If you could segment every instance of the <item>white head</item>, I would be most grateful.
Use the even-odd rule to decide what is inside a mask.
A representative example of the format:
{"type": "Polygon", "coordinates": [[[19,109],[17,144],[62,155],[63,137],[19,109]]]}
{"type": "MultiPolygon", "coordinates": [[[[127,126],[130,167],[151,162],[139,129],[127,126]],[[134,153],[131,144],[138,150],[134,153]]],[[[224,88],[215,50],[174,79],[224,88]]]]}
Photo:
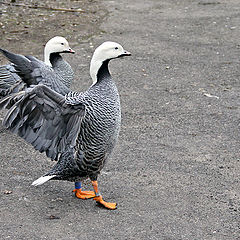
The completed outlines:
{"type": "Polygon", "coordinates": [[[98,71],[102,65],[102,64],[104,61],[125,56],[129,56],[132,54],[129,52],[125,51],[121,45],[115,42],[112,42],[108,41],[103,43],[98,47],[97,47],[94,53],[91,61],[90,70],[90,74],[92,78],[93,82],[93,84],[97,82],[97,75],[98,71]]]}
{"type": "Polygon", "coordinates": [[[71,49],[68,42],[65,38],[58,36],[56,36],[48,41],[45,46],[44,53],[44,61],[46,64],[51,66],[50,59],[50,54],[53,53],[75,53],[75,51],[71,49]]]}

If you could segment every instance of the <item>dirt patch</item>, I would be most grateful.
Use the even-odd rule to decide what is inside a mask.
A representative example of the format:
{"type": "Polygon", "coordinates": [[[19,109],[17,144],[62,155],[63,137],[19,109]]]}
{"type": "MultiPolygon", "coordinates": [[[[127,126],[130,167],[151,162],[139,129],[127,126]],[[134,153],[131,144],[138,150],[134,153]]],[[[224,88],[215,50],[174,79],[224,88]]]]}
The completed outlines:
{"type": "MultiPolygon", "coordinates": [[[[107,15],[107,11],[102,7],[99,1],[90,0],[74,1],[70,0],[64,1],[60,0],[50,0],[42,2],[29,0],[13,0],[9,1],[0,1],[0,35],[1,47],[11,50],[17,51],[23,54],[42,54],[42,48],[38,46],[44,45],[51,37],[58,35],[66,37],[73,47],[77,45],[81,42],[87,41],[93,35],[101,33],[99,26],[103,20],[107,15]]],[[[1,55],[0,60],[4,59],[1,55]]]]}

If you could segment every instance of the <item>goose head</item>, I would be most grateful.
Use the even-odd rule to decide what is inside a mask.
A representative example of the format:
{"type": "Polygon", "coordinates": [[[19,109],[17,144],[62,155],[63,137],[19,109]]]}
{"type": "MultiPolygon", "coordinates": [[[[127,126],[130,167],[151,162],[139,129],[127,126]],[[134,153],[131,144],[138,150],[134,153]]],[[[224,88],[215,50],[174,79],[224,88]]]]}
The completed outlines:
{"type": "Polygon", "coordinates": [[[93,82],[93,84],[97,82],[97,75],[100,68],[104,62],[109,61],[112,59],[119,58],[125,56],[129,56],[132,54],[131,53],[123,49],[123,47],[119,44],[115,42],[108,41],[103,43],[98,47],[96,49],[94,52],[91,62],[90,67],[90,74],[92,78],[93,82]]]}
{"type": "Polygon", "coordinates": [[[45,46],[44,53],[44,61],[46,64],[51,66],[50,59],[50,55],[53,53],[75,53],[75,51],[71,49],[68,42],[64,37],[56,36],[48,41],[45,46]]]}

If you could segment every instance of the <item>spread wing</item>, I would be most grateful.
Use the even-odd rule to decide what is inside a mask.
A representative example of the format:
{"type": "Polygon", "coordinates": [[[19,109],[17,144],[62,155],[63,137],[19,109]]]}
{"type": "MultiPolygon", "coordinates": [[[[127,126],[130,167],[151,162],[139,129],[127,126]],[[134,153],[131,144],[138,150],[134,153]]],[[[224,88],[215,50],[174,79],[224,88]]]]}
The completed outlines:
{"type": "Polygon", "coordinates": [[[13,63],[13,68],[14,66],[15,71],[21,79],[26,85],[27,88],[31,85],[43,84],[49,87],[55,91],[63,95],[67,94],[71,90],[66,86],[65,86],[60,75],[55,73],[54,70],[43,62],[32,56],[24,56],[19,54],[15,54],[10,52],[6,50],[0,49],[0,50],[4,56],[8,58],[9,61],[13,63]]]}
{"type": "Polygon", "coordinates": [[[29,143],[37,150],[41,152],[46,152],[46,155],[53,160],[58,160],[59,156],[69,147],[74,147],[80,130],[81,122],[85,113],[85,105],[78,101],[70,104],[66,104],[65,97],[58,93],[43,85],[39,85],[18,93],[13,96],[6,97],[0,101],[0,108],[5,107],[12,101],[16,102],[9,110],[4,119],[3,124],[6,128],[15,133],[24,139],[29,143]]]}
{"type": "Polygon", "coordinates": [[[0,96],[5,96],[11,93],[17,92],[21,90],[25,84],[24,83],[18,75],[13,65],[11,64],[6,65],[0,66],[0,96]]]}
{"type": "Polygon", "coordinates": [[[15,68],[10,64],[6,65],[0,66],[0,87],[3,88],[8,88],[14,84],[21,79],[17,74],[15,68]]]}

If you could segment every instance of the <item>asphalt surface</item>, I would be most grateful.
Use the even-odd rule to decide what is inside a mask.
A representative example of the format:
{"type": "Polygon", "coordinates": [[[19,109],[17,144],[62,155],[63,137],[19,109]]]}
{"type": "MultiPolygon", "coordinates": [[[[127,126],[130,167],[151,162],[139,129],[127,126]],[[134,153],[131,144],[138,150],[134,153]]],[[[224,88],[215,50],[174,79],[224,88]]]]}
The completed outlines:
{"type": "MultiPolygon", "coordinates": [[[[1,128],[0,139],[1,155],[0,188],[1,186],[0,202],[1,218],[0,231],[1,239],[115,239],[212,240],[240,239],[240,197],[239,174],[240,167],[239,144],[239,122],[240,116],[239,91],[240,9],[239,0],[196,0],[132,1],[120,0],[100,2],[110,13],[101,25],[101,34],[95,35],[88,41],[75,48],[80,53],[69,60],[79,77],[74,84],[74,90],[85,90],[91,83],[88,73],[88,65],[93,49],[106,40],[118,41],[124,48],[132,53],[131,57],[113,60],[110,65],[112,74],[117,83],[121,97],[122,107],[122,128],[117,147],[99,179],[101,191],[105,199],[118,202],[118,210],[112,211],[97,207],[93,200],[79,200],[72,195],[73,183],[53,181],[38,187],[30,187],[31,182],[46,172],[53,164],[44,155],[36,152],[20,139],[1,128]]],[[[90,184],[86,183],[86,188],[90,188],[90,184]]]]}

